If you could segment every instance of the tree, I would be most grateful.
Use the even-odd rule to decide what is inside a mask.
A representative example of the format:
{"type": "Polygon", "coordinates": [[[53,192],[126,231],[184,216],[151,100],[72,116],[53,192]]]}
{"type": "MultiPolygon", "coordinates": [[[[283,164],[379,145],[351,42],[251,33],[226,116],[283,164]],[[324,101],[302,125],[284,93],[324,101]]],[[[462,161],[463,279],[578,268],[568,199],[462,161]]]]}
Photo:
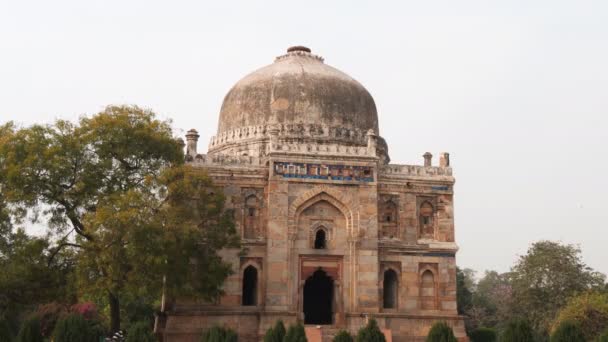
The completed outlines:
{"type": "Polygon", "coordinates": [[[445,322],[436,322],[431,328],[426,338],[426,342],[457,342],[456,338],[451,327],[445,322]]]}
{"type": "Polygon", "coordinates": [[[218,326],[214,326],[209,329],[204,331],[201,338],[201,342],[237,342],[238,338],[236,333],[232,330],[228,328],[218,326]]]}
{"type": "Polygon", "coordinates": [[[137,322],[130,327],[127,332],[127,336],[125,342],[155,342],[156,340],[153,334],[148,322],[137,322]]]}
{"type": "Polygon", "coordinates": [[[465,314],[470,308],[472,304],[472,292],[474,284],[474,271],[470,269],[465,269],[463,270],[457,267],[456,271],[457,279],[457,309],[459,314],[465,314]]]}
{"type": "Polygon", "coordinates": [[[287,331],[283,341],[286,342],[306,342],[307,340],[305,332],[304,327],[302,324],[298,323],[294,325],[290,325],[287,331]]]}
{"type": "Polygon", "coordinates": [[[333,342],[354,342],[354,340],[352,336],[349,332],[344,330],[340,330],[333,339],[333,342]]]}
{"type": "Polygon", "coordinates": [[[35,125],[24,129],[3,128],[8,132],[0,142],[0,155],[4,158],[0,173],[0,179],[5,201],[15,207],[16,218],[21,218],[31,211],[40,211],[58,240],[48,258],[51,262],[62,250],[71,248],[78,251],[77,260],[79,286],[92,296],[106,296],[110,309],[111,331],[120,329],[120,304],[125,295],[159,297],[163,284],[168,295],[179,293],[213,300],[222,294],[221,285],[232,269],[215,253],[221,248],[237,247],[234,226],[230,213],[224,210],[222,192],[214,187],[208,177],[182,166],[184,158],[182,143],[173,137],[169,121],[158,121],[153,112],[130,106],[111,106],[91,118],[83,118],[76,124],[60,120],[51,125],[35,125]]]}
{"type": "Polygon", "coordinates": [[[534,342],[534,333],[531,326],[526,320],[520,319],[514,319],[509,322],[506,327],[502,334],[500,341],[503,342],[534,342]]]}
{"type": "Polygon", "coordinates": [[[486,271],[484,275],[474,287],[475,291],[472,293],[471,304],[465,313],[467,317],[466,321],[468,331],[472,331],[477,328],[482,327],[496,327],[509,320],[511,313],[512,292],[508,274],[500,274],[494,271],[486,271]]]}
{"type": "Polygon", "coordinates": [[[584,292],[590,289],[604,287],[604,276],[588,267],[581,259],[579,247],[548,241],[540,241],[532,244],[526,255],[520,257],[512,269],[511,276],[511,282],[513,294],[513,305],[514,313],[528,319],[538,334],[545,334],[549,331],[551,320],[571,296],[584,292]]]}
{"type": "Polygon", "coordinates": [[[386,342],[384,335],[381,331],[375,319],[370,319],[366,326],[360,329],[356,337],[356,342],[386,342]]]}
{"type": "Polygon", "coordinates": [[[40,324],[39,319],[33,317],[26,320],[22,325],[16,340],[16,342],[43,342],[43,337],[41,333],[40,324]]]}
{"type": "Polygon", "coordinates": [[[568,321],[564,321],[559,324],[554,332],[551,337],[551,342],[585,342],[587,341],[579,325],[573,322],[568,321]]]}
{"type": "Polygon", "coordinates": [[[469,335],[471,342],[495,342],[497,339],[497,335],[495,329],[481,327],[474,330],[469,335]]]}
{"type": "Polygon", "coordinates": [[[53,340],[59,342],[97,342],[99,336],[90,323],[86,321],[82,315],[76,314],[71,314],[59,320],[56,325],[53,334],[53,340]]]}
{"type": "Polygon", "coordinates": [[[608,330],[606,330],[595,340],[598,342],[608,342],[608,330]]]}
{"type": "Polygon", "coordinates": [[[586,340],[591,341],[600,335],[608,326],[608,293],[587,292],[570,299],[566,305],[560,310],[556,318],[553,322],[553,331],[556,332],[556,329],[565,322],[569,322],[576,323],[582,330],[586,340]]]}

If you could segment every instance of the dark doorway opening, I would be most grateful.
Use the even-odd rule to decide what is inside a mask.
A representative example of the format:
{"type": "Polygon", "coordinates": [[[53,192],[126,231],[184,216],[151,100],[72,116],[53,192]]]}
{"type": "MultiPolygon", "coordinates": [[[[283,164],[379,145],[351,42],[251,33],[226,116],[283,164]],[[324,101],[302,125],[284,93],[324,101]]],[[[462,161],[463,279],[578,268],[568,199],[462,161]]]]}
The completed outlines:
{"type": "Polygon", "coordinates": [[[325,249],[326,247],[326,234],[324,230],[323,229],[319,229],[316,233],[315,235],[314,248],[317,249],[325,249]]]}
{"type": "Polygon", "coordinates": [[[242,306],[253,306],[257,305],[257,269],[250,265],[245,269],[243,274],[242,299],[242,306]]]}
{"type": "Polygon", "coordinates": [[[305,324],[316,324],[320,325],[325,324],[332,324],[332,320],[333,284],[333,280],[321,268],[306,280],[304,287],[304,310],[305,324]]]}
{"type": "Polygon", "coordinates": [[[387,309],[393,309],[397,308],[398,288],[398,284],[397,275],[395,271],[390,269],[384,272],[383,291],[383,307],[387,309]]]}

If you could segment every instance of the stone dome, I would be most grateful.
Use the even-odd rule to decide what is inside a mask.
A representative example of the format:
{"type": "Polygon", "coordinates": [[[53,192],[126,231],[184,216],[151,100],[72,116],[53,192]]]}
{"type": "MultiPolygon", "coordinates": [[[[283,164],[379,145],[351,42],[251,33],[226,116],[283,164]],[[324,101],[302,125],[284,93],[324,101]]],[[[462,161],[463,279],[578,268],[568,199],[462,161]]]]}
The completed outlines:
{"type": "Polygon", "coordinates": [[[375,103],[369,92],[358,82],[346,74],[324,63],[322,58],[312,54],[307,47],[296,46],[288,49],[285,55],[277,57],[274,63],[257,70],[237,82],[224,98],[219,119],[218,135],[247,127],[275,124],[281,125],[298,124],[335,127],[366,132],[371,129],[378,135],[378,118],[375,103]]]}

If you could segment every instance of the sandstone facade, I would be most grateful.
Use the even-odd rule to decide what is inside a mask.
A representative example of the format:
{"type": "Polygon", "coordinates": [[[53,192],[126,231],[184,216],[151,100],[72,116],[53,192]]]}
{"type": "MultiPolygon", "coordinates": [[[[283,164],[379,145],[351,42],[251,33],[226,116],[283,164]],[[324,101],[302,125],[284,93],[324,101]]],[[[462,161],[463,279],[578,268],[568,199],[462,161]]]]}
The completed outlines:
{"type": "Polygon", "coordinates": [[[223,257],[232,263],[234,272],[225,283],[225,295],[216,303],[196,303],[176,300],[165,304],[163,318],[157,322],[157,330],[166,341],[198,341],[202,330],[214,324],[227,325],[237,330],[241,341],[260,341],[265,331],[279,319],[287,323],[298,321],[320,327],[325,340],[341,328],[355,333],[370,318],[376,318],[381,328],[390,330],[393,341],[422,341],[434,321],[443,320],[453,326],[458,337],[465,338],[463,321],[456,311],[456,275],[453,200],[454,180],[447,153],[441,153],[439,166],[432,166],[431,156],[425,156],[424,166],[389,164],[388,147],[378,133],[377,116],[371,95],[355,81],[325,63],[306,48],[296,47],[269,66],[248,76],[234,87],[225,99],[218,135],[211,140],[208,154],[197,154],[198,134],[193,130],[187,133],[187,159],[196,169],[205,172],[223,187],[229,209],[233,210],[246,255],[240,255],[236,249],[223,251],[223,257]]]}

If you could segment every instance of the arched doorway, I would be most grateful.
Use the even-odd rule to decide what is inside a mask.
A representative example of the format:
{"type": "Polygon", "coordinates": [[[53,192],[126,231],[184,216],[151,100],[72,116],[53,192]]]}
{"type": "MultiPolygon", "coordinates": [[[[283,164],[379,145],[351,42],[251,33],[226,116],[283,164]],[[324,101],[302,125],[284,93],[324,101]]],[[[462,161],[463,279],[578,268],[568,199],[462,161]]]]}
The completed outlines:
{"type": "Polygon", "coordinates": [[[257,269],[250,265],[245,269],[243,273],[242,292],[242,306],[253,306],[257,305],[257,284],[258,280],[257,269]]]}
{"type": "Polygon", "coordinates": [[[320,268],[306,280],[304,287],[304,307],[303,305],[305,324],[316,324],[320,325],[325,324],[333,324],[332,320],[333,312],[332,308],[333,296],[333,280],[320,268]]]}

